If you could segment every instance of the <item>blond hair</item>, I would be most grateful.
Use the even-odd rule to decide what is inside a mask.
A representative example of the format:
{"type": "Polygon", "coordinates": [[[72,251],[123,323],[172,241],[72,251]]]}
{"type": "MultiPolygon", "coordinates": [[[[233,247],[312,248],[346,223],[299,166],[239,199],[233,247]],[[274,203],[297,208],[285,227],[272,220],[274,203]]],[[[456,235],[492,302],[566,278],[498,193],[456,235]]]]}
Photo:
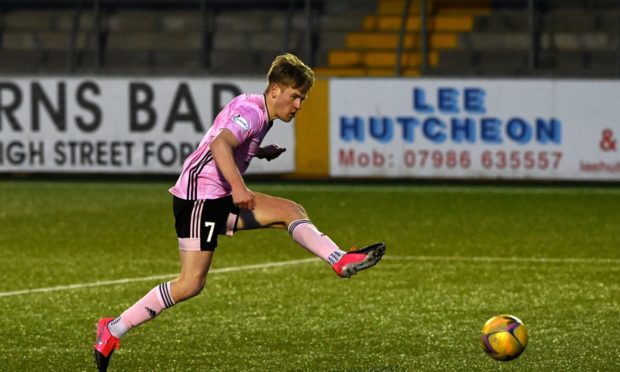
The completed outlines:
{"type": "Polygon", "coordinates": [[[270,87],[273,83],[297,89],[307,92],[313,85],[315,80],[313,71],[297,57],[292,54],[289,53],[280,55],[275,58],[267,75],[270,87]]]}

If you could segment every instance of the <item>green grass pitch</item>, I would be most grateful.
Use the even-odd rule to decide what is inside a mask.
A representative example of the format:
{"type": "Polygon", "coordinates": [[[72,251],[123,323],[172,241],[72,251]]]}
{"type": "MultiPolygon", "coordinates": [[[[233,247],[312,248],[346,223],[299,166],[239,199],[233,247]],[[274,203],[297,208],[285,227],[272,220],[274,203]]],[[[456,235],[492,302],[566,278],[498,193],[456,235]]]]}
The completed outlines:
{"type": "MultiPolygon", "coordinates": [[[[111,358],[110,371],[616,371],[620,369],[620,188],[612,187],[374,185],[358,184],[326,185],[250,183],[254,190],[290,198],[304,205],[314,223],[341,246],[360,246],[384,240],[388,248],[384,261],[349,280],[337,278],[330,268],[293,242],[284,230],[241,231],[233,238],[222,237],[205,290],[199,296],[165,311],[155,320],[131,331],[122,341],[122,348],[111,358]],[[520,359],[500,363],[486,356],[479,345],[479,330],[489,317],[506,312],[522,319],[530,330],[529,346],[520,359]]],[[[156,285],[173,278],[179,267],[168,182],[76,182],[4,180],[0,182],[0,371],[94,371],[91,353],[97,318],[117,315],[156,285]]]]}

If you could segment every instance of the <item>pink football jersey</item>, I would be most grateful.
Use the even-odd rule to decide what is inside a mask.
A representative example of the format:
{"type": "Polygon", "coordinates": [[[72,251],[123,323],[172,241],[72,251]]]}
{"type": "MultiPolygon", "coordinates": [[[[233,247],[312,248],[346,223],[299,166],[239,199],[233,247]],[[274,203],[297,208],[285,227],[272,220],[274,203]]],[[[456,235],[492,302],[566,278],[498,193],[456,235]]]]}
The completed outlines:
{"type": "Polygon", "coordinates": [[[174,187],[170,188],[171,193],[179,198],[188,200],[211,199],[221,198],[231,193],[231,187],[217,167],[213,158],[210,145],[214,138],[225,128],[231,131],[238,140],[239,145],[233,152],[235,162],[241,174],[245,172],[272,124],[270,121],[265,102],[265,97],[261,94],[243,94],[234,98],[231,102],[227,104],[217,116],[213,124],[201,141],[198,147],[184,162],[182,171],[174,187]]]}

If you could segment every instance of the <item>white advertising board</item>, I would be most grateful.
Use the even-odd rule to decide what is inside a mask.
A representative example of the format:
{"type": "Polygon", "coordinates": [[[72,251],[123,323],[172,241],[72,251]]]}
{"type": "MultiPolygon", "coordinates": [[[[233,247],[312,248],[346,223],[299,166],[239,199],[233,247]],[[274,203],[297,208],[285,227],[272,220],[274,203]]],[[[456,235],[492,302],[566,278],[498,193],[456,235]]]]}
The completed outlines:
{"type": "MultiPolygon", "coordinates": [[[[259,79],[237,79],[117,78],[0,78],[0,172],[156,173],[161,174],[175,174],[180,171],[183,161],[194,149],[208,129],[219,110],[236,95],[242,93],[263,93],[267,83],[259,79]]],[[[278,173],[295,171],[294,124],[276,121],[263,143],[276,143],[288,149],[284,155],[270,162],[254,159],[247,173],[278,173]]]]}
{"type": "Polygon", "coordinates": [[[620,180],[620,150],[616,141],[620,134],[620,81],[492,80],[436,79],[335,79],[330,82],[330,175],[338,177],[449,178],[483,179],[599,180],[620,180]]]}

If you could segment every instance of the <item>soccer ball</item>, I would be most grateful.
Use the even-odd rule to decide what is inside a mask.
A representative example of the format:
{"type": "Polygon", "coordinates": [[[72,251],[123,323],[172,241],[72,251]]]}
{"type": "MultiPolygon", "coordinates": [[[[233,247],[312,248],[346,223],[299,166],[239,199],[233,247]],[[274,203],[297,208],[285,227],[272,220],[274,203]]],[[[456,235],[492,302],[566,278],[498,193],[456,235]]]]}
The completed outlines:
{"type": "Polygon", "coordinates": [[[525,349],[528,343],[528,330],[521,320],[511,315],[504,314],[495,316],[489,319],[482,328],[481,341],[482,348],[491,358],[502,361],[508,361],[517,358],[525,349]]]}

